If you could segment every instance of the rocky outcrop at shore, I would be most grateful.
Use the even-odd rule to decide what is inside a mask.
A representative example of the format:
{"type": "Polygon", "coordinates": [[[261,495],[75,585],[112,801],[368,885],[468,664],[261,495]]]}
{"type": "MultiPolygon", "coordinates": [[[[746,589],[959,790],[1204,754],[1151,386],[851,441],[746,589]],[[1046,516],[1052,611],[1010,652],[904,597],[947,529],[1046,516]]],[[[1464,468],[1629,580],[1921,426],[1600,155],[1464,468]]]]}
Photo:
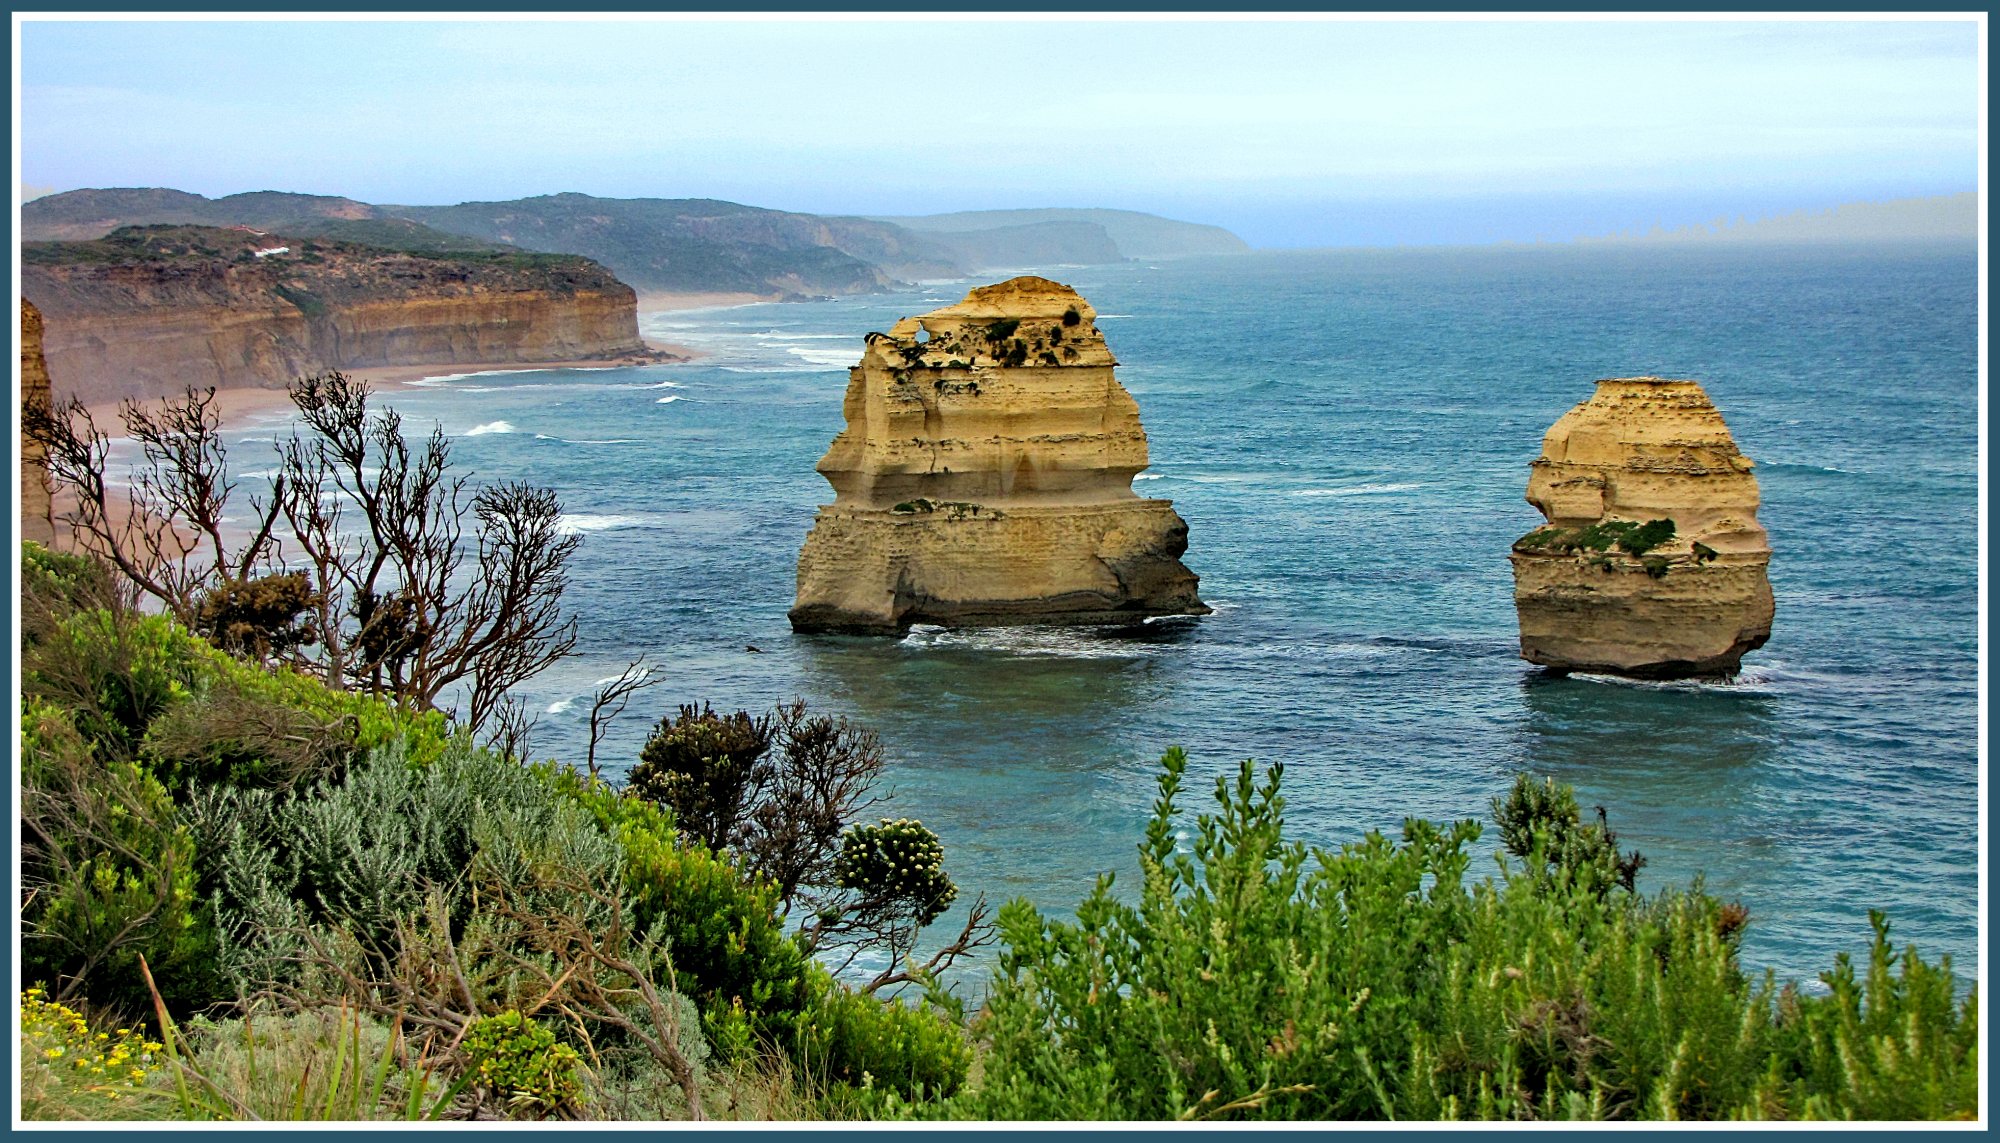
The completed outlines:
{"type": "Polygon", "coordinates": [[[1182,563],[1188,529],[1167,500],[1140,499],[1131,489],[1132,478],[1149,463],[1136,403],[1114,376],[1115,360],[1094,323],[1095,311],[1073,289],[1042,278],[1022,277],[973,290],[958,304],[898,322],[887,334],[869,334],[860,364],[852,369],[843,409],[847,424],[817,467],[837,492],[834,503],[823,506],[800,554],[793,624],[797,630],[888,634],[917,623],[962,626],[1032,623],[1117,624],[1158,616],[1207,614],[1194,575],[1182,563]]]}
{"type": "Polygon", "coordinates": [[[1769,543],[1755,516],[1760,499],[1751,461],[1741,454],[1716,408],[1696,381],[1642,377],[1600,380],[1593,396],[1561,417],[1545,435],[1542,456],[1533,462],[1526,496],[1549,522],[1516,542],[1511,553],[1523,659],[1554,669],[1653,678],[1732,676],[1744,654],[1766,643],[1775,608],[1768,577],[1769,543]]]}
{"type": "MultiPolygon", "coordinates": [[[[21,539],[53,545],[54,535],[51,488],[44,460],[45,450],[24,432],[22,437],[21,492],[21,539]]],[[[20,358],[23,412],[38,407],[46,409],[51,401],[50,383],[43,350],[43,321],[36,307],[24,299],[21,304],[22,345],[20,358]]]]}
{"type": "Polygon", "coordinates": [[[600,265],[573,256],[475,252],[423,255],[355,244],[204,227],[135,227],[95,241],[25,244],[22,293],[39,307],[45,320],[45,353],[61,393],[90,401],[155,397],[194,387],[282,386],[299,376],[325,370],[407,365],[502,364],[579,360],[634,361],[672,360],[645,346],[638,335],[635,294],[600,265]]]}

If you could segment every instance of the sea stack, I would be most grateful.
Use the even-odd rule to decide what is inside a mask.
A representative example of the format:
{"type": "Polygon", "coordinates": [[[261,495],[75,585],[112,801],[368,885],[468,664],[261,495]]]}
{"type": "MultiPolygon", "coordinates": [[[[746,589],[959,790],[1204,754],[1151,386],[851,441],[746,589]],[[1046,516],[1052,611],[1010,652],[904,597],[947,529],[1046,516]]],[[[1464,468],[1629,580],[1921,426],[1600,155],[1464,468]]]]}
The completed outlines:
{"type": "Polygon", "coordinates": [[[1766,643],[1775,609],[1768,577],[1769,543],[1755,516],[1760,496],[1750,460],[1739,451],[1717,409],[1696,381],[1640,377],[1599,380],[1594,395],[1558,419],[1544,438],[1542,455],[1532,463],[1526,497],[1549,522],[1516,542],[1511,555],[1523,658],[1558,672],[1578,671],[1657,679],[1734,675],[1744,654],[1766,643]]]}
{"type": "MultiPolygon", "coordinates": [[[[22,459],[20,476],[21,510],[21,539],[49,546],[54,542],[51,488],[42,445],[28,436],[24,429],[22,439],[22,459]]],[[[20,355],[23,417],[32,409],[49,409],[52,401],[49,378],[43,351],[43,321],[35,306],[23,299],[21,303],[22,346],[20,355]]]]}
{"type": "Polygon", "coordinates": [[[1114,376],[1115,360],[1096,326],[1094,309],[1069,286],[1026,275],[973,290],[960,302],[868,335],[860,364],[852,368],[843,406],[846,425],[817,467],[836,491],[834,503],[822,507],[800,553],[792,625],[805,632],[895,633],[917,623],[957,626],[1024,624],[1125,624],[1157,616],[1206,614],[1194,574],[1179,561],[1187,547],[1187,527],[1167,500],[1139,498],[1130,485],[1150,462],[1136,403],[1114,376]]]}

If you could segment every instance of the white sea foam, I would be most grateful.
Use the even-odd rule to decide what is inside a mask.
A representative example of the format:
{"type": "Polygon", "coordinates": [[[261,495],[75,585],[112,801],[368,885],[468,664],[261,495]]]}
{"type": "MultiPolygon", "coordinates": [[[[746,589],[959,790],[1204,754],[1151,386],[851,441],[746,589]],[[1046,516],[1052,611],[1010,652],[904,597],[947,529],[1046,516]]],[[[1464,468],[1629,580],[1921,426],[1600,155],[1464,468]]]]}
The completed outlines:
{"type": "Polygon", "coordinates": [[[564,513],[557,521],[557,531],[567,536],[637,526],[645,522],[640,517],[612,514],[564,513]]]}
{"type": "Polygon", "coordinates": [[[463,435],[468,436],[476,436],[496,434],[511,434],[517,430],[508,422],[503,420],[499,420],[477,426],[466,431],[463,435]]]}
{"type": "Polygon", "coordinates": [[[846,366],[854,364],[858,356],[852,349],[828,350],[819,350],[790,347],[787,352],[803,360],[816,365],[831,366],[846,366]]]}
{"type": "Polygon", "coordinates": [[[1366,484],[1348,487],[1307,489],[1294,491],[1293,496],[1337,497],[1367,495],[1390,494],[1408,491],[1422,487],[1421,483],[1394,483],[1390,484],[1366,484]]]}
{"type": "Polygon", "coordinates": [[[498,376],[522,371],[499,369],[438,375],[414,379],[404,382],[405,385],[420,387],[438,387],[450,382],[466,380],[473,378],[498,376]]]}
{"type": "Polygon", "coordinates": [[[559,714],[566,713],[572,706],[575,700],[571,698],[566,698],[550,704],[546,709],[546,713],[553,714],[559,714]]]}
{"type": "Polygon", "coordinates": [[[913,626],[901,645],[915,649],[953,649],[1012,655],[1027,658],[1128,659],[1150,657],[1158,654],[1158,646],[1110,637],[1069,626],[1020,626],[955,629],[920,624],[913,626]]]}
{"type": "Polygon", "coordinates": [[[1141,473],[1134,476],[1133,480],[1155,480],[1163,478],[1163,474],[1151,473],[1141,473]]]}
{"type": "Polygon", "coordinates": [[[677,389],[683,387],[680,383],[669,381],[662,381],[654,384],[616,384],[608,387],[617,389],[640,390],[677,389]]]}
{"type": "Polygon", "coordinates": [[[662,404],[672,403],[683,400],[682,396],[676,395],[667,395],[657,399],[655,403],[662,404]]]}

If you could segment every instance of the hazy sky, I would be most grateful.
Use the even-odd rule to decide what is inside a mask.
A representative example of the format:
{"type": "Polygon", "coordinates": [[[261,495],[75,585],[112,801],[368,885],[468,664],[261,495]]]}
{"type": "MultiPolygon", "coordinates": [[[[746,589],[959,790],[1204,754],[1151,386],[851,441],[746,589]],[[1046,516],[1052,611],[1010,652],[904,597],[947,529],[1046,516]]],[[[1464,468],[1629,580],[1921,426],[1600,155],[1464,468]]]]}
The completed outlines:
{"type": "Polygon", "coordinates": [[[24,22],[21,28],[21,182],[47,187],[166,186],[212,195],[264,188],[344,195],[372,202],[439,203],[572,191],[611,196],[712,197],[801,211],[888,214],[1024,206],[1102,206],[1145,210],[1229,226],[1257,245],[1528,240],[1976,189],[1981,91],[1978,26],[1971,22],[1747,22],[625,21],[613,22],[24,22]]]}

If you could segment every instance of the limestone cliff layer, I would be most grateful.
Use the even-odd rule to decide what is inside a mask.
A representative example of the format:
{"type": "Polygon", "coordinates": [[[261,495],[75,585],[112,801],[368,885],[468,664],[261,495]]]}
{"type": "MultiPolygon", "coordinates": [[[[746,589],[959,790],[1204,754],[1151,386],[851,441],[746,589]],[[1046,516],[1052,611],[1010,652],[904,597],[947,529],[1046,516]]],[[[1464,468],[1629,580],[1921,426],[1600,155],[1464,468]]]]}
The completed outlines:
{"type": "MultiPolygon", "coordinates": [[[[44,449],[24,433],[22,438],[21,493],[21,538],[52,546],[54,539],[50,483],[44,463],[44,449]]],[[[22,341],[21,356],[21,379],[23,410],[49,407],[50,383],[43,352],[43,321],[37,309],[24,299],[21,304],[22,341]]]]}
{"type": "Polygon", "coordinates": [[[90,401],[159,396],[194,386],[282,386],[304,373],[379,366],[658,358],[639,340],[634,292],[595,263],[569,256],[469,253],[425,256],[358,245],[198,227],[124,229],[100,241],[25,244],[22,291],[44,313],[47,362],[61,393],[90,401]]]}
{"type": "Polygon", "coordinates": [[[1654,678],[1732,675],[1744,654],[1765,644],[1775,608],[1767,573],[1771,549],[1756,516],[1760,496],[1750,460],[1741,454],[1716,408],[1696,381],[1643,377],[1600,380],[1593,396],[1563,415],[1545,435],[1542,455],[1532,463],[1526,497],[1549,522],[1515,543],[1512,555],[1523,658],[1550,668],[1654,678]]]}
{"type": "Polygon", "coordinates": [[[1149,461],[1136,403],[1114,376],[1115,361],[1095,323],[1094,309],[1069,287],[1025,276],[974,290],[956,305],[898,322],[887,334],[869,334],[860,364],[852,369],[843,408],[846,425],[817,467],[837,493],[833,504],[823,506],[800,554],[793,626],[802,631],[893,632],[918,622],[954,626],[1024,623],[1130,623],[1152,616],[1208,613],[1197,594],[1197,577],[1179,561],[1187,547],[1187,527],[1167,501],[1139,498],[1131,480],[1149,461]]]}

